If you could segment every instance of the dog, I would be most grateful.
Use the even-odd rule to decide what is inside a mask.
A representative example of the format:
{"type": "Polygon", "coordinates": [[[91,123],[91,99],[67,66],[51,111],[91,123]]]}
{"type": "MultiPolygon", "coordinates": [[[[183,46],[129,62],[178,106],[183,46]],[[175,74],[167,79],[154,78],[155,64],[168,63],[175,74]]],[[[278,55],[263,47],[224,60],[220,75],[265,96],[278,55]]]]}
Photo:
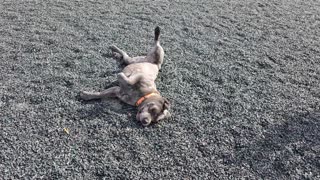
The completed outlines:
{"type": "Polygon", "coordinates": [[[141,123],[144,127],[149,125],[171,117],[169,110],[170,102],[165,98],[161,96],[156,87],[155,81],[163,63],[164,55],[164,51],[159,40],[160,32],[160,28],[156,27],[154,31],[155,34],[154,39],[154,44],[153,46],[146,56],[129,57],[128,54],[114,45],[110,46],[113,58],[119,61],[125,66],[121,73],[118,74],[117,79],[119,85],[107,89],[101,92],[90,92],[84,91],[80,92],[80,97],[84,100],[91,100],[111,97],[115,97],[128,104],[138,107],[138,112],[136,116],[137,121],[141,123]]]}

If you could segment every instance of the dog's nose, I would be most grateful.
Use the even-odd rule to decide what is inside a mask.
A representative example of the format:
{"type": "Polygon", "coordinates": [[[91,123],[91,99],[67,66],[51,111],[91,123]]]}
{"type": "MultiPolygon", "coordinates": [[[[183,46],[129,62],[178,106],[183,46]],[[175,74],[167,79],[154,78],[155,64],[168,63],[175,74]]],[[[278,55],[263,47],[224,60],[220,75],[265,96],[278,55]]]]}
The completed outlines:
{"type": "Polygon", "coordinates": [[[143,126],[148,126],[150,124],[151,120],[147,118],[144,118],[141,122],[143,126]]]}

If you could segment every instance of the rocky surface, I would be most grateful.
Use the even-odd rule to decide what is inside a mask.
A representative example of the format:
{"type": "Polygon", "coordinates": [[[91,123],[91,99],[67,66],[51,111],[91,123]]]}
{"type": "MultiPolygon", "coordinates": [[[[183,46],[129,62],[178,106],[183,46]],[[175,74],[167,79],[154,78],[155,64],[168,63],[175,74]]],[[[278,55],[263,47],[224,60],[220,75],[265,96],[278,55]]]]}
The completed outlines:
{"type": "Polygon", "coordinates": [[[247,0],[243,1],[233,0],[203,1],[199,3],[189,0],[173,1],[81,0],[75,1],[61,0],[57,1],[49,0],[12,1],[0,0],[0,179],[83,179],[237,179],[246,177],[250,179],[319,179],[320,152],[320,2],[297,0],[247,0]],[[156,25],[162,28],[161,42],[165,50],[165,63],[157,81],[160,92],[172,102],[172,118],[145,129],[135,121],[135,108],[111,99],[100,101],[82,102],[78,97],[79,90],[101,90],[116,80],[116,75],[120,70],[118,65],[109,55],[109,45],[115,44],[133,56],[146,53],[153,41],[153,30],[156,25]]]}

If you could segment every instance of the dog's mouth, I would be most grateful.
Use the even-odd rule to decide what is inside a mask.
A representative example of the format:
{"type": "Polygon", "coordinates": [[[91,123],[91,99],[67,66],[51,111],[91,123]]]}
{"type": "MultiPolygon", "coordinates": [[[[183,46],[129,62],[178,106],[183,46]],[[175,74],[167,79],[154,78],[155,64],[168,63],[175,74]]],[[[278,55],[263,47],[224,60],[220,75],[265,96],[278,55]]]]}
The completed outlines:
{"type": "Polygon", "coordinates": [[[142,125],[144,126],[148,126],[151,122],[152,121],[147,118],[145,118],[141,120],[142,125]]]}
{"type": "Polygon", "coordinates": [[[158,111],[154,103],[148,103],[138,110],[137,116],[137,120],[144,126],[147,126],[154,122],[156,122],[155,121],[159,115],[158,111]]]}
{"type": "Polygon", "coordinates": [[[139,113],[137,117],[138,117],[137,120],[141,122],[140,123],[144,126],[147,126],[151,124],[152,120],[152,118],[150,114],[145,112],[146,113],[139,113]]]}

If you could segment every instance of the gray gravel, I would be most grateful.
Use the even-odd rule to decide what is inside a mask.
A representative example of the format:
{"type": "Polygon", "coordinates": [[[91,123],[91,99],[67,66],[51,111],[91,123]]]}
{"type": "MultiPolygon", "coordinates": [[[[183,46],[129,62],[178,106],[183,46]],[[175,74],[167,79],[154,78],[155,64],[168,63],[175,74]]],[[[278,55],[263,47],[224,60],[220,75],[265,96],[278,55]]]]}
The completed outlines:
{"type": "Polygon", "coordinates": [[[60,0],[39,0],[17,1],[0,0],[0,164],[0,179],[184,179],[237,179],[241,178],[258,179],[320,179],[320,2],[299,0],[217,0],[204,0],[199,2],[188,0],[174,1],[80,0],[76,1],[60,0]],[[152,44],[153,30],[158,24],[162,29],[161,41],[165,51],[165,63],[157,81],[160,92],[171,101],[173,118],[144,129],[135,119],[136,109],[114,99],[99,101],[84,102],[78,99],[79,90],[101,90],[116,80],[116,74],[120,69],[118,65],[109,55],[108,45],[114,44],[125,50],[132,56],[144,54],[152,44]],[[69,134],[64,129],[69,128],[69,134]]]}

